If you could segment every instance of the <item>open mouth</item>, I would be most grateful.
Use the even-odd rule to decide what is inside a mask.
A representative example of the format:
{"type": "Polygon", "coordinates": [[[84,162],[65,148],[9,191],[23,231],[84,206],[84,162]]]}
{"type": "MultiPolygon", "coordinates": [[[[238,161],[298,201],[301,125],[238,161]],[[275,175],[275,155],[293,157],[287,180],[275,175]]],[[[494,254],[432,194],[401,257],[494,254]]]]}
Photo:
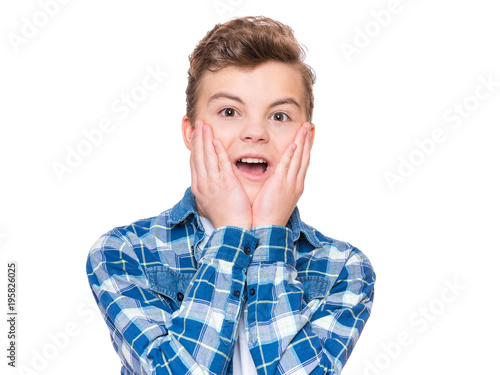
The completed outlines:
{"type": "Polygon", "coordinates": [[[268,163],[264,159],[258,158],[241,158],[236,162],[236,166],[240,171],[251,174],[256,175],[261,175],[266,172],[268,167],[268,163]]]}

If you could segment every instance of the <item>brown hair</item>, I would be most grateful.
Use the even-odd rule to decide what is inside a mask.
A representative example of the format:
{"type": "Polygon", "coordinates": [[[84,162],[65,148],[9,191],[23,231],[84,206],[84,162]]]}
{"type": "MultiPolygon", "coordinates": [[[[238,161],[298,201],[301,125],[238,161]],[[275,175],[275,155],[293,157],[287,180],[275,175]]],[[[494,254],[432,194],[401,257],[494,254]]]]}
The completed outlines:
{"type": "Polygon", "coordinates": [[[205,70],[215,72],[229,66],[251,69],[264,62],[275,61],[287,63],[297,67],[302,77],[305,97],[307,122],[311,122],[314,103],[314,99],[312,87],[315,81],[315,74],[311,67],[304,63],[305,55],[304,49],[296,40],[292,29],[288,26],[267,17],[259,16],[237,18],[222,24],[217,24],[198,44],[189,58],[190,66],[188,73],[188,83],[186,91],[186,113],[191,122],[196,121],[196,105],[200,91],[200,82],[205,70]]]}

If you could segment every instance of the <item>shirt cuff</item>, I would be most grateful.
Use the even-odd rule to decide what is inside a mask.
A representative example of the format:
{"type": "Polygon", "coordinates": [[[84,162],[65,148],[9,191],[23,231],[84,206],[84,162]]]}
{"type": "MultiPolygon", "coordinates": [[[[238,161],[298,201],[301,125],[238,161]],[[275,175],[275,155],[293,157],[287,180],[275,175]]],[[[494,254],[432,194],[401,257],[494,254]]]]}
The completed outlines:
{"type": "Polygon", "coordinates": [[[202,252],[202,259],[214,259],[221,260],[233,263],[236,267],[243,268],[247,267],[251,259],[259,239],[255,234],[248,230],[242,228],[231,226],[223,226],[214,230],[202,252]]]}
{"type": "Polygon", "coordinates": [[[295,268],[294,246],[293,239],[293,233],[290,228],[277,225],[265,225],[251,228],[251,232],[255,234],[258,238],[258,245],[253,254],[252,263],[257,262],[283,262],[295,268]]]}

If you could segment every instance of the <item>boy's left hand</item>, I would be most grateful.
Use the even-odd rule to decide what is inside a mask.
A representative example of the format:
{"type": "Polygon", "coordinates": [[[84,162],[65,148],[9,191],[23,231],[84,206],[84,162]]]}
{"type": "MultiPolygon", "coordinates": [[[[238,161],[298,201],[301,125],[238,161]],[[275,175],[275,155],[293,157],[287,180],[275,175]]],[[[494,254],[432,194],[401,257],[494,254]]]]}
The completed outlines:
{"type": "Polygon", "coordinates": [[[293,143],[286,148],[274,172],[264,184],[257,196],[252,206],[252,227],[263,225],[277,225],[286,226],[287,222],[295,207],[304,189],[304,182],[310,159],[310,152],[312,144],[311,135],[311,124],[305,123],[298,129],[293,143]]]}

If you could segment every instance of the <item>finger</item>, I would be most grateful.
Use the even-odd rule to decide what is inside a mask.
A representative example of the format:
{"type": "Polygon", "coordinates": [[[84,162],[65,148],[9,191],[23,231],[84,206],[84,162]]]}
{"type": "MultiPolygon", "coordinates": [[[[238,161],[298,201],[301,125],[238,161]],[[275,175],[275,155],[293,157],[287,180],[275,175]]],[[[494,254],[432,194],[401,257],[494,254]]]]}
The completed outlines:
{"type": "Polygon", "coordinates": [[[302,164],[303,158],[302,159],[305,141],[307,137],[308,129],[309,124],[307,123],[301,126],[296,134],[296,138],[293,142],[297,144],[297,149],[295,153],[293,158],[290,163],[290,167],[287,174],[287,180],[296,180],[298,174],[302,164]]]}
{"type": "Polygon", "coordinates": [[[232,163],[226,150],[222,142],[218,139],[213,139],[213,143],[218,160],[218,165],[220,170],[221,176],[226,177],[226,178],[231,175],[234,174],[233,167],[232,163]]]}
{"type": "Polygon", "coordinates": [[[311,135],[311,127],[309,127],[309,128],[306,135],[302,154],[302,160],[300,168],[297,174],[297,178],[301,181],[305,181],[305,177],[307,172],[310,161],[310,154],[312,146],[311,135]]]}
{"type": "Polygon", "coordinates": [[[198,182],[195,164],[194,163],[194,159],[192,153],[191,153],[189,162],[190,160],[191,179],[191,185],[193,193],[194,195],[196,193],[197,189],[197,182],[198,182]]]}
{"type": "Polygon", "coordinates": [[[212,127],[208,124],[204,123],[202,126],[202,132],[204,160],[208,177],[218,178],[220,173],[219,168],[218,158],[213,144],[213,134],[212,127]]]}
{"type": "Polygon", "coordinates": [[[202,137],[201,130],[203,123],[203,121],[200,120],[196,121],[195,130],[193,133],[191,154],[194,164],[194,168],[196,172],[198,179],[204,179],[207,177],[207,173],[204,158],[204,152],[203,141],[202,137]]]}
{"type": "Polygon", "coordinates": [[[276,175],[280,178],[282,179],[286,179],[287,173],[290,166],[291,161],[297,148],[297,144],[294,142],[289,145],[285,150],[280,159],[274,173],[276,175]]]}

